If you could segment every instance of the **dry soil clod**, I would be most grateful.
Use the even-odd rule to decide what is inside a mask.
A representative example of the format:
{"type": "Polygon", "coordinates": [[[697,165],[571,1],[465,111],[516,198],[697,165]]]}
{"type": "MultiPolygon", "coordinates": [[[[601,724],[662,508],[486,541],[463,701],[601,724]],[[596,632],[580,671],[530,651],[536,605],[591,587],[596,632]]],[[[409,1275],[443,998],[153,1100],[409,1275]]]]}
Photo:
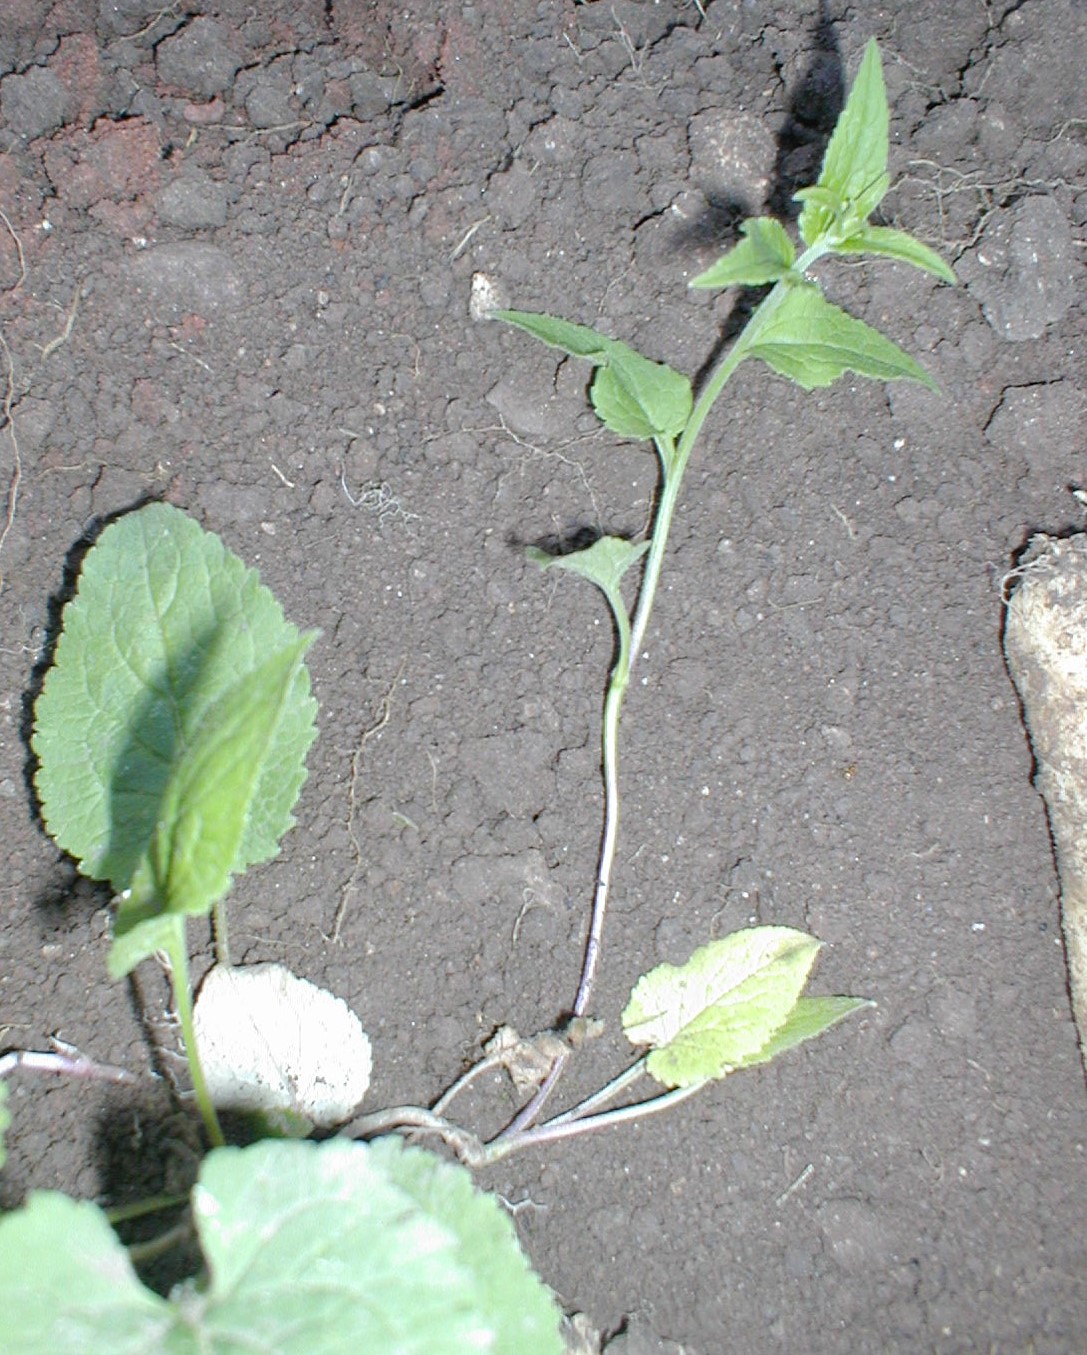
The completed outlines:
{"type": "Polygon", "coordinates": [[[1039,535],[1032,539],[1018,572],[1019,578],[1008,602],[1004,646],[1009,672],[1018,690],[1036,764],[1035,785],[1045,801],[1060,883],[1061,916],[1069,973],[1071,999],[1085,1068],[1087,1072],[1087,534],[1063,539],[1039,535]]]}

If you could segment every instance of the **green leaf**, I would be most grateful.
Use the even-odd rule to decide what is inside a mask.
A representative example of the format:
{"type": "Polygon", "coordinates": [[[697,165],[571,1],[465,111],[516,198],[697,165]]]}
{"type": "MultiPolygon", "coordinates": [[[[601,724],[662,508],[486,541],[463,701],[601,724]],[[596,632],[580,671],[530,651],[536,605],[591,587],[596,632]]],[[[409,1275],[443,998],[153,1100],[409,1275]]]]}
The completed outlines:
{"type": "Polygon", "coordinates": [[[649,550],[650,541],[634,544],[623,538],[609,536],[600,538],[589,547],[563,555],[552,555],[535,547],[527,548],[527,556],[542,568],[558,567],[581,576],[598,586],[604,592],[621,634],[626,633],[629,626],[629,618],[619,583],[627,570],[649,550]]]}
{"type": "Polygon", "coordinates": [[[795,261],[795,248],[781,223],[773,218],[766,217],[745,220],[739,229],[745,238],[711,267],[691,281],[690,286],[696,288],[722,288],[737,285],[756,286],[775,282],[787,274],[795,261]]]}
{"type": "Polygon", "coordinates": [[[114,925],[114,936],[107,959],[107,966],[110,977],[114,979],[123,978],[145,959],[160,951],[169,953],[173,944],[184,944],[185,932],[184,915],[179,913],[161,913],[156,900],[147,900],[138,906],[122,897],[114,925]]]}
{"type": "Polygon", "coordinates": [[[933,274],[944,281],[954,284],[957,280],[951,268],[938,253],[908,233],[892,228],[867,225],[855,235],[834,246],[834,252],[843,254],[864,253],[887,257],[901,261],[933,274]]]}
{"type": "Polygon", "coordinates": [[[587,359],[595,364],[601,364],[606,361],[609,348],[617,342],[588,327],[546,314],[506,310],[497,310],[492,317],[520,329],[552,347],[557,348],[571,356],[587,359]]]}
{"type": "Polygon", "coordinates": [[[760,325],[748,353],[761,358],[777,372],[793,380],[806,390],[828,385],[848,370],[879,380],[911,379],[937,390],[936,383],[911,356],[879,332],[825,300],[817,287],[808,285],[789,288],[767,320],[760,325]]]}
{"type": "Polygon", "coordinates": [[[659,436],[676,437],[684,430],[694,403],[689,379],[666,365],[651,361],[626,344],[609,338],[587,327],[547,315],[513,311],[497,311],[494,316],[573,356],[586,359],[600,368],[590,392],[597,414],[609,429],[621,436],[648,439],[659,436]]]}
{"type": "Polygon", "coordinates": [[[405,1148],[401,1141],[389,1137],[374,1143],[371,1149],[398,1187],[411,1197],[422,1212],[438,1220],[456,1234],[461,1261],[469,1268],[477,1289],[475,1301],[483,1311],[505,1314],[504,1322],[497,1324],[495,1345],[486,1347],[496,1355],[519,1355],[562,1348],[553,1338],[558,1314],[551,1297],[526,1265],[513,1228],[492,1197],[475,1190],[470,1174],[459,1168],[452,1169],[433,1155],[405,1148]]]}
{"type": "Polygon", "coordinates": [[[250,810],[304,654],[317,635],[314,631],[295,640],[234,684],[205,713],[180,759],[176,762],[162,799],[159,821],[147,858],[154,894],[165,910],[202,914],[226,892],[241,847],[250,810]]]}
{"type": "Polygon", "coordinates": [[[886,193],[890,181],[887,174],[889,114],[878,46],[874,38],[868,43],[854,83],[828,144],[816,188],[824,191],[818,194],[804,189],[797,196],[805,204],[797,225],[803,240],[809,246],[827,235],[851,236],[864,223],[886,193]]]}
{"type": "Polygon", "coordinates": [[[594,583],[607,594],[617,592],[622,578],[626,571],[644,555],[650,546],[648,540],[635,544],[624,538],[606,535],[585,548],[562,555],[553,555],[535,547],[528,548],[526,555],[543,569],[557,567],[579,575],[594,583]]]}
{"type": "Polygon", "coordinates": [[[668,1087],[682,1087],[724,1076],[755,1056],[784,1024],[802,992],[821,944],[814,937],[786,927],[760,927],[743,930],[698,949],[684,966],[660,965],[637,982],[622,1017],[624,1030],[633,1044],[653,1046],[645,1064],[651,1075],[668,1087]]]}
{"type": "Polygon", "coordinates": [[[5,1314],[0,1336],[1,1355],[196,1355],[200,1352],[301,1355],[459,1355],[487,1350],[497,1355],[560,1355],[559,1311],[520,1253],[512,1225],[492,1198],[476,1194],[467,1171],[391,1139],[373,1146],[339,1139],[325,1142],[266,1141],[245,1149],[220,1149],[208,1154],[193,1192],[193,1217],[207,1263],[207,1280],[182,1286],[167,1302],[142,1286],[100,1209],[55,1195],[35,1195],[26,1208],[0,1219],[0,1268],[5,1280],[5,1314]]]}
{"type": "Polygon", "coordinates": [[[0,1217],[0,1271],[5,1281],[4,1316],[0,1328],[0,1355],[151,1355],[196,1350],[191,1343],[177,1347],[166,1342],[175,1317],[169,1303],[141,1285],[125,1250],[98,1206],[74,1201],[59,1193],[34,1192],[24,1208],[0,1217]]]}
{"type": "Polygon", "coordinates": [[[871,1000],[841,996],[828,996],[814,997],[802,996],[781,1026],[761,1049],[737,1066],[745,1068],[767,1063],[781,1054],[818,1036],[854,1012],[864,1008],[876,1006],[871,1000]]]}
{"type": "MultiPolygon", "coordinates": [[[[298,640],[298,629],[286,621],[276,597],[214,536],[169,504],[153,504],[120,519],[105,530],[84,561],[75,598],[66,606],[54,661],[36,706],[32,745],[39,762],[36,783],[48,831],[92,879],[109,880],[118,894],[128,888],[157,828],[164,795],[211,708],[235,685],[251,677],[265,660],[298,640]]],[[[282,833],[293,823],[291,812],[305,776],[304,757],[315,736],[315,710],[305,666],[299,666],[254,794],[242,841],[232,865],[235,872],[274,856],[282,833]]]]}

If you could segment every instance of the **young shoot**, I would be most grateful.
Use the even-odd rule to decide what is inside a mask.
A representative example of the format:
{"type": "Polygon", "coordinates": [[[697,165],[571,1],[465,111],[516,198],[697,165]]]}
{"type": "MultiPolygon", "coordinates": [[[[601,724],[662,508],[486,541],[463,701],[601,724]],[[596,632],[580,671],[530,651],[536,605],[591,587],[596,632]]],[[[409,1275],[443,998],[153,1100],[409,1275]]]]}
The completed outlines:
{"type": "MultiPolygon", "coordinates": [[[[649,623],[684,474],[708,417],[741,362],[754,357],[806,390],[829,385],[848,370],[878,380],[910,379],[934,388],[931,376],[893,341],[826,300],[813,269],[828,256],[879,256],[907,263],[954,283],[952,270],[933,250],[906,233],[870,222],[888,186],[888,108],[878,46],[869,42],[851,91],[828,145],[817,183],[795,194],[803,206],[798,223],[800,251],[780,221],[762,216],[743,222],[740,242],[690,284],[695,288],[770,287],[744,328],[695,397],[687,377],[588,327],[549,315],[497,309],[492,316],[595,368],[589,398],[602,423],[618,436],[652,442],[660,465],[660,487],[650,531],[642,542],[608,535],[582,550],[557,556],[530,550],[538,565],[579,574],[601,589],[614,620],[618,641],[605,698],[601,733],[604,809],[601,845],[582,968],[565,1037],[538,1037],[533,1049],[545,1063],[534,1092],[509,1124],[489,1145],[477,1142],[434,1112],[403,1107],[355,1122],[363,1134],[407,1123],[441,1134],[469,1161],[492,1161],[512,1150],[663,1109],[731,1071],[761,1063],[822,1031],[865,1003],[857,999],[800,997],[819,943],[787,928],[755,928],[701,949],[679,971],[663,965],[638,983],[623,1018],[630,1039],[654,1048],[596,1095],[544,1124],[538,1121],[578,1041],[570,1037],[589,1017],[601,951],[619,829],[619,732],[624,697],[649,623]],[[645,1073],[670,1089],[644,1102],[604,1110],[645,1073]],[[628,611],[621,587],[626,574],[642,564],[633,610],[628,611]],[[731,1044],[742,1029],[758,1032],[752,1047],[731,1044]],[[710,1030],[724,1036],[723,1049],[705,1037],[710,1030]]],[[[456,1086],[500,1060],[493,1051],[456,1086]]]]}

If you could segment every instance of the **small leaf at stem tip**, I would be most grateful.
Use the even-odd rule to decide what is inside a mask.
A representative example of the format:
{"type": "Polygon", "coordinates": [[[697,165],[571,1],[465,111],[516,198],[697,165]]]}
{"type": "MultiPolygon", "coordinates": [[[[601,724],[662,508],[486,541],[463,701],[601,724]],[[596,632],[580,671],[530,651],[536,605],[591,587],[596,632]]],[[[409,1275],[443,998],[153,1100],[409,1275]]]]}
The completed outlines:
{"type": "Polygon", "coordinates": [[[797,1003],[821,944],[805,933],[786,927],[747,928],[698,949],[684,966],[660,965],[637,982],[622,1017],[623,1028],[633,1044],[653,1046],[645,1065],[652,1076],[668,1087],[684,1087],[726,1075],[761,1050],[785,1022],[797,1003]]]}
{"type": "Polygon", "coordinates": [[[739,229],[745,238],[708,269],[689,282],[692,288],[723,288],[736,285],[757,286],[775,282],[788,273],[795,260],[795,248],[781,223],[770,216],[745,220],[739,229]]]}
{"type": "Polygon", "coordinates": [[[859,233],[834,246],[834,252],[841,254],[865,253],[889,258],[904,262],[935,275],[943,281],[954,284],[957,280],[953,271],[937,252],[908,233],[892,228],[866,225],[859,233]]]}
{"type": "Polygon", "coordinates": [[[830,233],[839,222],[851,217],[855,227],[864,222],[885,195],[889,182],[887,175],[889,113],[878,45],[873,37],[868,43],[854,82],[826,149],[817,187],[833,195],[841,205],[838,209],[831,207],[829,198],[808,192],[803,193],[804,207],[797,225],[802,238],[808,246],[830,233]]]}
{"type": "Polygon", "coordinates": [[[827,301],[816,286],[808,285],[791,288],[753,341],[748,354],[761,358],[774,370],[807,390],[829,385],[848,370],[878,380],[913,379],[936,391],[937,385],[920,364],[886,336],[827,301]]]}

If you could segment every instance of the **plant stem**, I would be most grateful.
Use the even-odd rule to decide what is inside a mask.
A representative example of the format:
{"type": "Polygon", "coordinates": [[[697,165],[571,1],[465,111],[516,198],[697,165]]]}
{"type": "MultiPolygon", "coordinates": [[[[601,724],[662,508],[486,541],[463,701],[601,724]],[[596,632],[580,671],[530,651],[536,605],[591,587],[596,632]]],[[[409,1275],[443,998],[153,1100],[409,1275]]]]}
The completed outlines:
{"type": "MultiPolygon", "coordinates": [[[[604,822],[589,929],[573,1012],[578,1018],[588,1012],[598,967],[618,837],[619,815],[618,748],[621,709],[634,664],[641,650],[658,589],[661,570],[685,469],[704,424],[731,376],[755,344],[760,333],[796,279],[778,281],[750,317],[743,330],[715,368],[701,392],[677,444],[670,435],[660,434],[655,440],[662,467],[663,484],[652,527],[648,552],[632,623],[620,596],[608,595],[619,635],[619,652],[610,675],[602,722],[602,760],[604,784],[604,822]]],[[[569,1050],[559,1053],[541,1086],[495,1142],[519,1142],[541,1113],[569,1058],[569,1050]]],[[[807,249],[796,262],[794,272],[803,275],[828,249],[826,242],[818,242],[807,249]]]]}
{"type": "MultiPolygon", "coordinates": [[[[605,818],[589,934],[582,973],[573,1010],[576,1017],[586,1014],[594,985],[616,847],[619,815],[618,760],[619,723],[623,699],[651,616],[679,493],[688,461],[705,422],[722,391],[793,283],[783,280],[778,282],[755,310],[739,336],[712,373],[693,408],[677,446],[672,437],[663,433],[655,439],[662,466],[663,483],[632,624],[620,598],[610,598],[619,634],[619,653],[611,674],[603,718],[603,768],[605,788],[605,818]]],[[[797,261],[796,270],[802,273],[827,251],[823,242],[810,247],[797,261]]]]}
{"type": "Polygon", "coordinates": [[[189,973],[189,966],[184,919],[178,916],[177,925],[164,948],[170,965],[170,975],[174,998],[174,1003],[189,1064],[194,1093],[209,1140],[214,1148],[225,1146],[225,1139],[207,1088],[196,1043],[189,973]]]}
{"type": "Polygon", "coordinates": [[[489,1160],[484,1146],[478,1136],[421,1107],[398,1106],[360,1116],[350,1126],[353,1135],[369,1138],[394,1129],[406,1131],[414,1130],[436,1134],[456,1153],[466,1166],[474,1169],[485,1165],[489,1160]]]}
{"type": "Polygon", "coordinates": [[[229,931],[225,903],[225,898],[220,898],[213,904],[212,913],[212,922],[215,953],[217,963],[225,967],[230,967],[229,931]]]}
{"type": "Polygon", "coordinates": [[[646,1057],[643,1056],[622,1073],[611,1080],[602,1088],[565,1112],[553,1118],[547,1123],[556,1125],[583,1118],[615,1098],[645,1074],[646,1057]]]}
{"type": "Polygon", "coordinates": [[[618,836],[619,816],[618,749],[620,718],[623,700],[629,683],[632,662],[631,625],[621,594],[608,597],[615,617],[619,641],[619,649],[609,680],[602,721],[602,759],[605,799],[605,818],[588,940],[586,946],[581,977],[573,1008],[574,1017],[586,1015],[593,990],[602,940],[603,929],[618,836]]]}
{"type": "Polygon", "coordinates": [[[563,1115],[543,1125],[528,1129],[516,1134],[504,1133],[483,1147],[483,1162],[479,1165],[492,1165],[512,1152],[626,1122],[670,1108],[701,1090],[707,1084],[703,1081],[686,1087],[675,1089],[645,1101],[590,1116],[570,1120],[563,1115]]]}

